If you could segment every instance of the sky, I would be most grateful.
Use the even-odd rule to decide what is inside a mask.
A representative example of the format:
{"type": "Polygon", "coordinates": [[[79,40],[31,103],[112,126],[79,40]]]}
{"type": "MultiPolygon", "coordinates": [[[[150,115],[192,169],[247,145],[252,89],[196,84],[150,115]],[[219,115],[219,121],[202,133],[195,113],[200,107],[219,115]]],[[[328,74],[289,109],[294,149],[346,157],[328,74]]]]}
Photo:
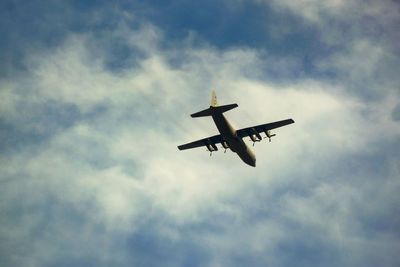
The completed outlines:
{"type": "Polygon", "coordinates": [[[5,267],[122,266],[389,266],[400,266],[400,75],[400,4],[391,0],[282,0],[126,1],[96,1],[5,0],[0,3],[0,264],[5,267]],[[220,104],[238,103],[239,108],[226,113],[226,117],[238,128],[290,118],[296,123],[276,130],[273,140],[258,143],[252,148],[257,156],[257,168],[248,167],[231,151],[213,153],[211,158],[205,148],[179,151],[177,145],[216,134],[217,130],[210,118],[193,119],[188,115],[208,107],[212,90],[216,91],[220,104]]]}

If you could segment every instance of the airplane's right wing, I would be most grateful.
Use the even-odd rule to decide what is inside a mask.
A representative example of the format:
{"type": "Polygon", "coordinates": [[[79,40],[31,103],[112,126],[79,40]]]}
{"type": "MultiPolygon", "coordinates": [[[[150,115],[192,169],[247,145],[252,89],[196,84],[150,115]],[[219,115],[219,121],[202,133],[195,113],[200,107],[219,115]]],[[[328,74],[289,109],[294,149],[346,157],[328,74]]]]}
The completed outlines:
{"type": "Polygon", "coordinates": [[[259,134],[259,133],[263,132],[267,133],[269,130],[284,126],[295,122],[291,119],[285,119],[287,120],[283,120],[265,124],[263,124],[251,127],[244,128],[236,131],[237,136],[241,138],[248,136],[251,136],[255,134],[259,134]]]}
{"type": "Polygon", "coordinates": [[[205,138],[192,142],[182,145],[178,146],[178,149],[181,150],[189,149],[203,146],[208,147],[206,148],[210,151],[214,151],[218,150],[216,146],[216,144],[224,142],[224,141],[221,135],[216,135],[209,137],[205,138]]]}

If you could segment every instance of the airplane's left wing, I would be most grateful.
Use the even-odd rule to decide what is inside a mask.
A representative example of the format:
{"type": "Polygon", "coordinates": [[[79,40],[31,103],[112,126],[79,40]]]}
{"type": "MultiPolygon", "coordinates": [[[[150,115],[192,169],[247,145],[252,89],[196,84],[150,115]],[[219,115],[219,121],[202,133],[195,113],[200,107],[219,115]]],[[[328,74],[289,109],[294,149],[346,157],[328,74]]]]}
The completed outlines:
{"type": "Polygon", "coordinates": [[[237,136],[241,138],[248,136],[259,135],[259,133],[264,132],[268,135],[269,135],[268,131],[283,126],[294,123],[294,120],[290,119],[285,119],[287,120],[283,120],[265,124],[263,124],[251,127],[244,128],[236,131],[237,136]]]}
{"type": "Polygon", "coordinates": [[[209,137],[205,138],[192,142],[182,145],[178,146],[178,149],[181,150],[189,149],[203,146],[208,147],[206,148],[210,151],[214,151],[218,150],[216,146],[216,144],[224,142],[223,141],[223,139],[221,135],[216,135],[209,137]]]}

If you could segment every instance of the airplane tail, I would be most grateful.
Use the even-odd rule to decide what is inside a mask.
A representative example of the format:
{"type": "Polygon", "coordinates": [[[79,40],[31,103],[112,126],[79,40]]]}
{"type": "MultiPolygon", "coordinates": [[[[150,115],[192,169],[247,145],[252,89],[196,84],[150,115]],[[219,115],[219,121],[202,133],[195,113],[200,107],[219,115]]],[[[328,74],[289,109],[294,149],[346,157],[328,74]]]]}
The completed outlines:
{"type": "Polygon", "coordinates": [[[217,97],[214,89],[212,92],[211,99],[210,107],[211,106],[213,107],[218,106],[217,101],[217,97]]]}
{"type": "Polygon", "coordinates": [[[223,113],[239,106],[235,103],[236,104],[231,104],[218,106],[217,101],[217,99],[215,91],[214,90],[212,91],[210,107],[209,108],[190,115],[194,118],[196,117],[200,117],[211,116],[214,114],[219,113],[223,113]]]}

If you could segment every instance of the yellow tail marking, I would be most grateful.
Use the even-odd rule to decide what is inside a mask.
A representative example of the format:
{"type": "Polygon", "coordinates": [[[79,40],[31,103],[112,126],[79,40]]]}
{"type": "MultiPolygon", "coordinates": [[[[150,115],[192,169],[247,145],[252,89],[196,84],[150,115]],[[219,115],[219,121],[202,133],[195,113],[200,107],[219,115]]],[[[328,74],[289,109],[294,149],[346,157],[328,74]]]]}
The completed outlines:
{"type": "Polygon", "coordinates": [[[211,99],[211,106],[215,107],[215,106],[219,105],[217,103],[217,99],[215,91],[213,89],[211,99]]]}

